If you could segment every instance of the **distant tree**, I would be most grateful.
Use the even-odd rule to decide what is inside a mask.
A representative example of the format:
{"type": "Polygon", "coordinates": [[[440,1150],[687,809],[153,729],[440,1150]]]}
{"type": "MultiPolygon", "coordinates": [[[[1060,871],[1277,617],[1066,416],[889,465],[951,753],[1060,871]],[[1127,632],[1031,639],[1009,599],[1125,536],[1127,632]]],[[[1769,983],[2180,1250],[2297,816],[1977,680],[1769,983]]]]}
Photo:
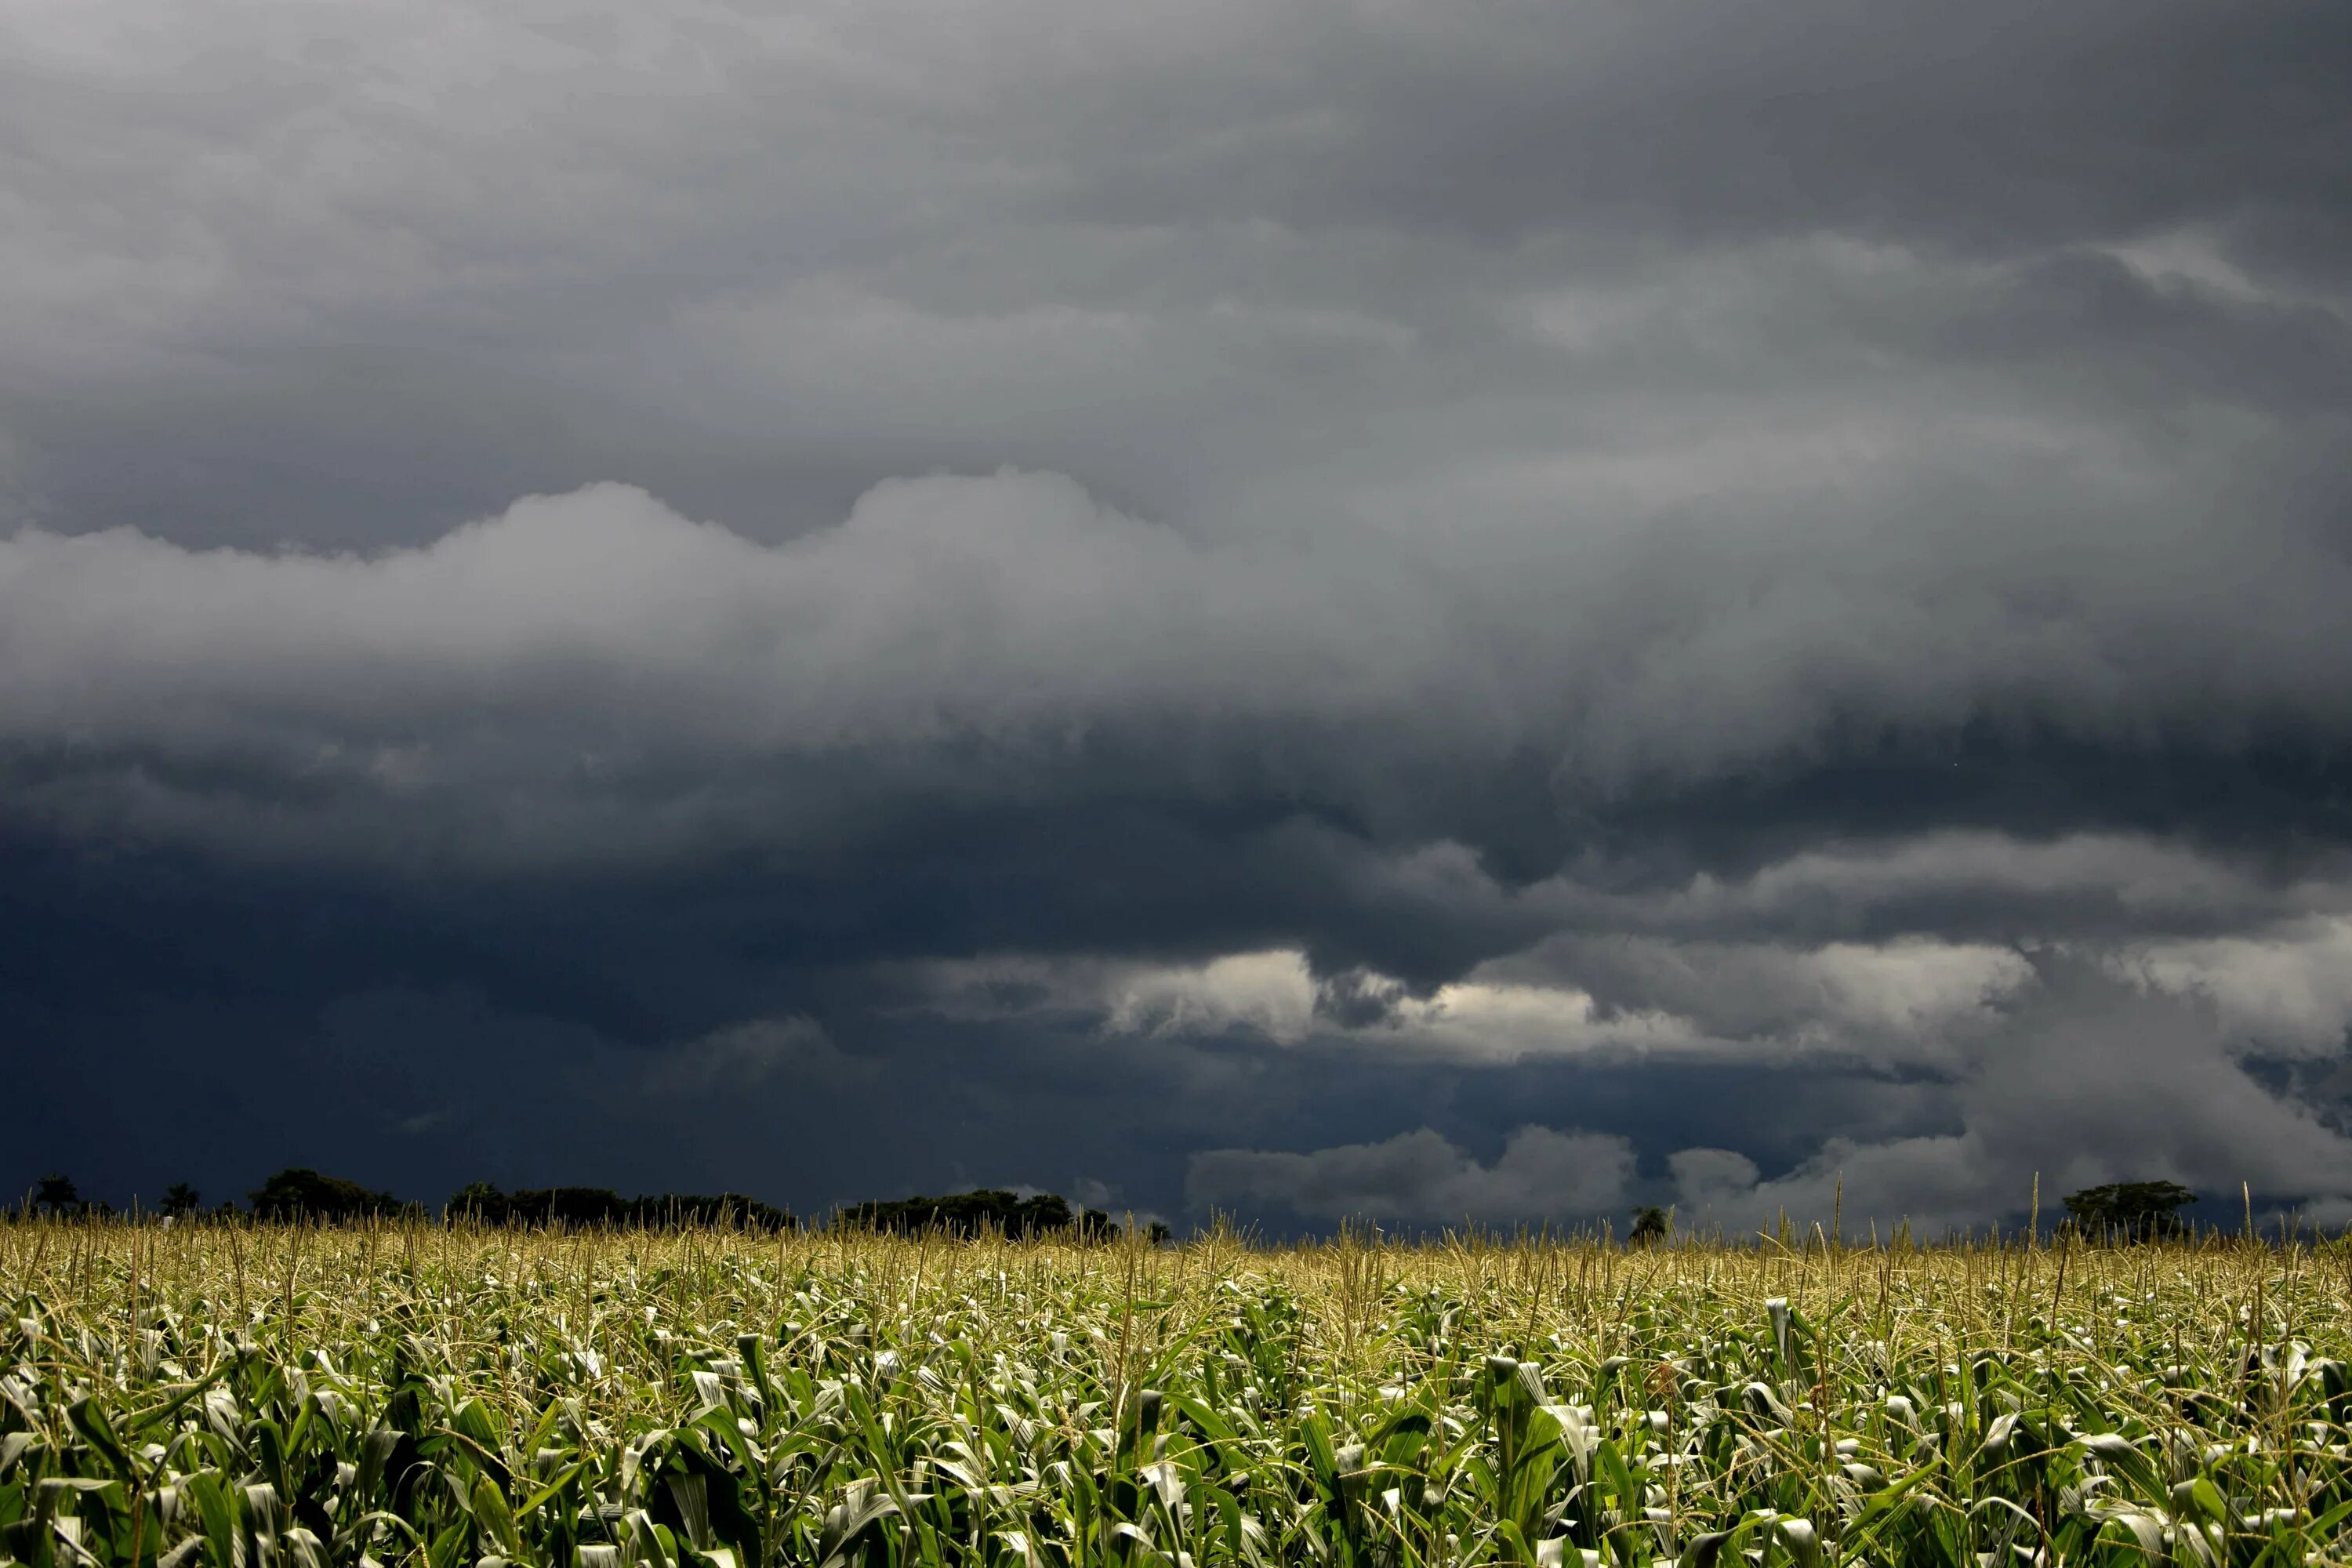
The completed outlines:
{"type": "Polygon", "coordinates": [[[469,1219],[485,1224],[503,1224],[510,1218],[511,1200],[494,1184],[484,1181],[476,1181],[460,1189],[451,1196],[444,1209],[445,1217],[451,1220],[469,1219]]]}
{"type": "Polygon", "coordinates": [[[1172,1240],[1172,1231],[1166,1223],[1152,1220],[1149,1225],[1146,1234],[1147,1242],[1154,1247],[1168,1246],[1172,1240]]]}
{"type": "Polygon", "coordinates": [[[2073,1193],[2063,1199],[2073,1228],[2090,1238],[2142,1241],[2169,1238],[2184,1234],[2187,1225],[2177,1210],[2196,1200],[2194,1192],[2168,1180],[2110,1184],[2073,1193]]]}
{"type": "Polygon", "coordinates": [[[295,1167],[277,1172],[249,1196],[256,1217],[277,1219],[314,1219],[339,1220],[398,1212],[404,1205],[392,1194],[370,1190],[352,1181],[326,1175],[310,1168],[295,1167]]]}
{"type": "Polygon", "coordinates": [[[87,1206],[79,1195],[73,1180],[60,1173],[52,1173],[39,1178],[33,1198],[34,1206],[42,1211],[53,1215],[78,1214],[83,1212],[87,1206]]]}
{"type": "MultiPolygon", "coordinates": [[[[614,1190],[568,1186],[517,1192],[512,1197],[513,1219],[545,1224],[583,1225],[646,1223],[646,1215],[674,1202],[667,1194],[625,1200],[614,1190]]],[[[688,1198],[688,1205],[699,1205],[707,1200],[688,1198]]]]}
{"type": "Polygon", "coordinates": [[[194,1214],[200,1206],[200,1195],[194,1186],[185,1183],[177,1183],[166,1189],[161,1200],[161,1209],[164,1215],[177,1217],[194,1214]]]}
{"type": "Polygon", "coordinates": [[[1633,1247],[1648,1247],[1667,1239],[1670,1233],[1670,1224],[1667,1213],[1664,1208],[1654,1205],[1646,1205],[1638,1209],[1627,1237],[1627,1245],[1633,1247]]]}

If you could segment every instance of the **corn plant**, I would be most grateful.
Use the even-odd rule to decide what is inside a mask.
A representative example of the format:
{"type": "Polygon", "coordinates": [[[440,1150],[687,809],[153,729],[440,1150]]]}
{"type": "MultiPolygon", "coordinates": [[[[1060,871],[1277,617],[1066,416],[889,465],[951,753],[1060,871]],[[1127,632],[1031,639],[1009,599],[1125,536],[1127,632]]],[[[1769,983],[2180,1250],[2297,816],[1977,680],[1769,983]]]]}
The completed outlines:
{"type": "Polygon", "coordinates": [[[2256,1568],[2352,1561],[2351,1254],[2334,1245],[2233,1241],[2062,1250],[2012,1241],[1932,1248],[1691,1245],[1625,1252],[1599,1241],[1455,1237],[1412,1247],[1360,1235],[1282,1250],[1210,1235],[1181,1248],[676,1232],[533,1232],[391,1223],[346,1229],[35,1220],[0,1228],[0,1561],[52,1568],[113,1563],[194,1568],[382,1564],[674,1568],[1305,1564],[1374,1568],[1444,1563],[1711,1565],[2177,1563],[2256,1568]]]}

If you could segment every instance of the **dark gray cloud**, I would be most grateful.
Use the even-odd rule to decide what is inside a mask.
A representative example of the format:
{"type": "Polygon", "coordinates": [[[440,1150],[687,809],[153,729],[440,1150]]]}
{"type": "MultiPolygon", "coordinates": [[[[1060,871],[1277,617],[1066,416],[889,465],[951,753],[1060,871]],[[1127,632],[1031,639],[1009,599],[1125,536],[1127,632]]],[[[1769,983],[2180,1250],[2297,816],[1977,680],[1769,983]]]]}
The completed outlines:
{"type": "Polygon", "coordinates": [[[1147,1209],[1529,1220],[1668,1197],[1736,1223],[1870,1184],[1866,1212],[1969,1223],[2016,1205],[2020,1166],[2065,1180],[2156,1173],[2333,1211],[2352,1199],[2341,1112],[2352,892],[2352,25],[2324,6],[1360,5],[788,7],[551,11],[437,1],[348,16],[0,9],[0,1039],[47,1106],[107,1094],[127,1129],[103,1173],[74,1116],[45,1114],[20,1146],[113,1184],[242,1181],[223,1149],[368,1163],[370,1180],[725,1183],[803,1204],[967,1180],[1078,1187],[1147,1209]]]}
{"type": "Polygon", "coordinates": [[[1373,1144],[1339,1146],[1304,1154],[1220,1150],[1195,1155],[1188,1177],[1188,1192],[1195,1202],[1255,1214],[1271,1205],[1327,1221],[1370,1214],[1422,1223],[1538,1221],[1558,1215],[1615,1212],[1625,1200],[1633,1152],[1622,1136],[1528,1127],[1514,1130],[1492,1164],[1484,1164],[1426,1127],[1373,1144]]]}

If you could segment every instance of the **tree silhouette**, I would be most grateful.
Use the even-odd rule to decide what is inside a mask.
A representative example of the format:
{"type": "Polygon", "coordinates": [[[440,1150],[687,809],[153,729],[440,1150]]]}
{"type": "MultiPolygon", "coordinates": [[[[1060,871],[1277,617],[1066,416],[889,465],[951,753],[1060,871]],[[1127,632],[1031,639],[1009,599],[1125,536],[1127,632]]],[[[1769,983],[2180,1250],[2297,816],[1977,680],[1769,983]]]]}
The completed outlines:
{"type": "Polygon", "coordinates": [[[2116,1238],[2137,1241],[2169,1238],[2185,1234],[2186,1221],[2175,1211],[2196,1199],[2194,1192],[2168,1180],[2110,1184],[2069,1194],[2063,1200],[2073,1227],[2095,1238],[2116,1238]]]}
{"type": "Polygon", "coordinates": [[[192,1184],[177,1182],[164,1191],[161,1200],[161,1210],[167,1216],[184,1216],[194,1213],[200,1207],[200,1194],[192,1184]]]}
{"type": "Polygon", "coordinates": [[[1670,1223],[1666,1210],[1655,1205],[1645,1205],[1637,1210],[1633,1226],[1628,1234],[1627,1245],[1636,1247],[1647,1247],[1667,1239],[1670,1233],[1670,1223]]]}
{"type": "Polygon", "coordinates": [[[285,1169],[272,1175],[249,1197],[256,1217],[278,1219],[340,1220],[373,1214],[396,1213],[403,1205],[392,1194],[372,1191],[355,1183],[299,1167],[285,1169]]]}
{"type": "Polygon", "coordinates": [[[1064,1235],[1093,1243],[1109,1239],[1118,1228],[1106,1211],[1073,1206],[1058,1194],[1040,1194],[1023,1199],[1008,1189],[977,1189],[939,1197],[917,1196],[902,1200],[866,1202],[838,1212],[835,1221],[837,1228],[918,1236],[935,1233],[960,1237],[995,1236],[1016,1237],[1064,1235]]]}
{"type": "Polygon", "coordinates": [[[52,1173],[39,1178],[33,1201],[36,1207],[50,1214],[80,1213],[86,1206],[73,1182],[62,1173],[52,1173]]]}

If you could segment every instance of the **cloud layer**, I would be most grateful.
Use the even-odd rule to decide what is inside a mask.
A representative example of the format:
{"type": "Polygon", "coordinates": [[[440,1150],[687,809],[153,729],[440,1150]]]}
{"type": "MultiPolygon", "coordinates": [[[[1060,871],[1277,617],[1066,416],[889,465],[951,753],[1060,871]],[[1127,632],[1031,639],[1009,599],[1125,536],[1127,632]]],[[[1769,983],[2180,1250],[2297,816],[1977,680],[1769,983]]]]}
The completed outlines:
{"type": "Polygon", "coordinates": [[[1364,768],[1415,772],[1428,832],[1468,835],[1461,804],[1512,759],[1530,757],[1562,805],[1816,764],[1857,737],[1944,747],[1969,730],[2147,752],[2167,742],[2210,754],[2280,735],[2334,753],[2352,702],[2352,652],[2331,632],[2352,583],[2340,562],[2283,552],[2223,584],[2146,600],[2121,571],[2144,552],[2118,530],[2072,578],[2019,552],[1923,574],[1873,557],[1895,544],[1776,533],[1775,560],[1693,548],[1669,571],[1684,525],[1664,519],[1634,544],[1563,515],[1551,524],[1539,580],[1517,551],[1402,540],[1202,541],[1104,509],[1064,476],[1009,472],[877,485],[839,526],[763,546],[616,485],[527,500],[427,544],[369,555],[194,550],[133,531],[22,532],[0,545],[0,734],[98,826],[249,840],[283,835],[291,783],[316,803],[315,828],[381,839],[383,820],[447,813],[461,852],[594,859],[639,837],[788,837],[797,812],[765,810],[762,796],[827,788],[804,777],[846,764],[930,790],[933,757],[972,754],[1004,789],[1050,788],[1076,754],[1098,748],[1230,790],[1302,790],[1362,814],[1388,805],[1364,768]],[[257,827],[209,788],[174,789],[174,771],[256,770],[267,822],[257,827]],[[492,793],[507,815],[465,820],[492,793]]]}

